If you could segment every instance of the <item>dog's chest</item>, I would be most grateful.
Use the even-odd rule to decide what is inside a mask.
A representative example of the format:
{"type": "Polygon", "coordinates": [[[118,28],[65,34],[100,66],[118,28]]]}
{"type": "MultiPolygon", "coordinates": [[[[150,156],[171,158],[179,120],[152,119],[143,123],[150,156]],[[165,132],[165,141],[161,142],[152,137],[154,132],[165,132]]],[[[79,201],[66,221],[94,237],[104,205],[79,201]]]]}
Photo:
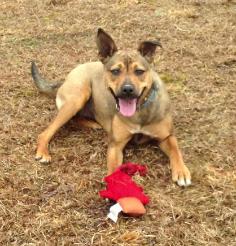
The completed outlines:
{"type": "Polygon", "coordinates": [[[138,125],[137,125],[130,127],[129,131],[131,132],[129,133],[136,134],[141,134],[148,135],[148,136],[152,135],[149,131],[145,130],[142,126],[138,125]]]}

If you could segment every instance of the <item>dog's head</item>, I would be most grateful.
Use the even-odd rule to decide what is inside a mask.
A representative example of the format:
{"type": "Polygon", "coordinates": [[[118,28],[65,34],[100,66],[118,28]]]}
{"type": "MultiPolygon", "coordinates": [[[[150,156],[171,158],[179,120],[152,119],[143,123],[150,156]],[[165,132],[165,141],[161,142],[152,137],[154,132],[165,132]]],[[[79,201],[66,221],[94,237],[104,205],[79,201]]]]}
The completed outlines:
{"type": "Polygon", "coordinates": [[[107,87],[116,100],[117,107],[122,115],[128,117],[132,116],[136,111],[139,105],[140,105],[151,88],[153,83],[153,80],[151,74],[151,64],[157,46],[161,46],[159,42],[155,41],[148,41],[142,42],[139,46],[137,50],[133,51],[118,51],[117,47],[115,43],[111,37],[105,32],[101,29],[98,29],[97,38],[97,45],[98,47],[100,60],[103,62],[105,70],[105,80],[107,84],[107,87]]]}

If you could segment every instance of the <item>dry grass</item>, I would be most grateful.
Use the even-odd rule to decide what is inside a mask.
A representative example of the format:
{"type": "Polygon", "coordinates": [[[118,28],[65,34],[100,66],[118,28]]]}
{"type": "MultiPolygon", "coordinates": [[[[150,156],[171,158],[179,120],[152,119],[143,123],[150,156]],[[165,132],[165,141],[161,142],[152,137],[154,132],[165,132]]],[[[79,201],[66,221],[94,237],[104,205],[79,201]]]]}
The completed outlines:
{"type": "Polygon", "coordinates": [[[0,151],[1,155],[0,178],[0,245],[182,245],[236,245],[235,233],[236,223],[236,172],[235,168],[236,124],[235,116],[236,104],[236,6],[234,1],[133,1],[61,0],[39,1],[21,0],[17,1],[1,1],[0,6],[0,65],[1,69],[0,80],[1,103],[0,108],[0,151]],[[34,151],[37,135],[49,122],[56,113],[53,101],[39,94],[32,83],[29,70],[30,62],[33,58],[38,62],[43,73],[50,79],[62,79],[76,64],[96,59],[97,52],[94,40],[95,31],[99,26],[110,32],[120,46],[136,47],[138,41],[149,38],[160,38],[165,49],[157,53],[156,66],[167,84],[173,102],[176,130],[184,155],[185,160],[193,175],[193,186],[183,190],[171,182],[166,158],[155,145],[141,146],[128,146],[126,153],[126,160],[148,164],[150,174],[141,182],[152,201],[147,208],[147,214],[141,218],[120,218],[116,225],[105,219],[110,205],[99,198],[98,191],[105,187],[101,181],[106,171],[105,159],[107,143],[105,133],[101,130],[96,131],[79,129],[74,119],[59,132],[51,145],[53,163],[46,166],[40,165],[34,161],[34,151]]]}

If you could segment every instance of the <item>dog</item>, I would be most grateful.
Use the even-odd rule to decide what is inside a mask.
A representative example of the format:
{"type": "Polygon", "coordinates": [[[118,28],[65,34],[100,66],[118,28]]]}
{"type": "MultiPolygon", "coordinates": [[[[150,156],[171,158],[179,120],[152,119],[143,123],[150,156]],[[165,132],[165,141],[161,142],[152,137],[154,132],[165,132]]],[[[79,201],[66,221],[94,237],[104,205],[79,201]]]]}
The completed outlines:
{"type": "Polygon", "coordinates": [[[49,94],[56,94],[56,105],[58,109],[57,115],[48,127],[38,136],[37,150],[35,158],[42,163],[47,163],[51,161],[51,157],[48,150],[49,142],[57,131],[74,116],[78,113],[81,124],[93,128],[102,127],[108,133],[108,141],[107,162],[108,174],[110,174],[123,162],[123,150],[134,134],[142,134],[158,141],[160,147],[170,159],[170,166],[172,173],[172,180],[180,186],[187,186],[191,184],[191,175],[183,160],[175,135],[174,136],[169,96],[163,83],[157,73],[153,69],[152,64],[157,47],[162,45],[157,41],[145,41],[140,43],[137,50],[118,50],[114,41],[110,35],[106,33],[103,29],[99,28],[97,32],[96,40],[98,51],[100,61],[87,63],[79,65],[68,74],[64,83],[49,83],[42,78],[35,63],[32,61],[31,71],[34,82],[40,91],[49,94]]]}

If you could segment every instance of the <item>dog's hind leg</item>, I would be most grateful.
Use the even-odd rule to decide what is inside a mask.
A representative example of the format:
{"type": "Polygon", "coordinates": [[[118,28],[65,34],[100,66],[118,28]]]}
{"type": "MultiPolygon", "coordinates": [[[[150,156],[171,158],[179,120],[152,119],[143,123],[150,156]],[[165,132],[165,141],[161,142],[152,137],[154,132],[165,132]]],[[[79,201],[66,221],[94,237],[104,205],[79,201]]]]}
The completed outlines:
{"type": "Polygon", "coordinates": [[[94,129],[102,129],[102,126],[100,125],[95,121],[87,119],[80,118],[79,117],[77,121],[80,126],[85,127],[91,128],[94,129]]]}
{"type": "Polygon", "coordinates": [[[91,92],[90,88],[85,87],[87,88],[83,90],[82,89],[79,98],[77,97],[70,97],[69,99],[65,100],[62,106],[60,107],[57,115],[50,125],[48,126],[46,130],[41,133],[38,138],[37,152],[36,153],[35,159],[40,161],[42,163],[47,163],[51,161],[51,156],[49,155],[48,146],[51,139],[54,135],[59,129],[61,127],[71,119],[78,111],[82,109],[85,104],[88,100],[90,96],[91,92]]]}

